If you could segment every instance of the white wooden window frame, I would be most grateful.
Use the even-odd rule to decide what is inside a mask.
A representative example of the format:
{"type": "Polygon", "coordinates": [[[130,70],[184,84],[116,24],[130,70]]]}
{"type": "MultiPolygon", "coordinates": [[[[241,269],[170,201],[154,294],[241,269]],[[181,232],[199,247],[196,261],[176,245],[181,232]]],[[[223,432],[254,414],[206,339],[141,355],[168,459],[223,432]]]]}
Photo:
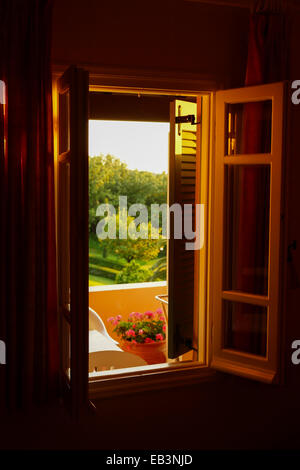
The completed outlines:
{"type": "Polygon", "coordinates": [[[279,293],[280,289],[279,278],[281,202],[283,109],[284,83],[277,83],[216,92],[216,139],[215,162],[215,175],[214,184],[216,188],[214,204],[214,225],[213,270],[212,308],[213,312],[212,325],[213,333],[211,366],[220,370],[270,383],[278,380],[278,355],[279,293]],[[270,165],[270,171],[269,253],[268,276],[269,284],[268,295],[257,295],[235,291],[226,291],[222,289],[223,278],[223,238],[224,216],[224,170],[227,165],[270,165]],[[271,153],[251,154],[227,156],[225,152],[225,104],[255,102],[272,100],[271,153]],[[223,300],[247,303],[267,308],[267,352],[266,357],[261,357],[231,349],[224,349],[223,342],[222,305],[223,300]]]}
{"type": "MultiPolygon", "coordinates": [[[[104,371],[89,378],[89,384],[90,398],[106,396],[112,393],[119,394],[149,389],[183,385],[184,384],[205,381],[215,376],[215,372],[208,368],[208,358],[207,351],[208,345],[206,340],[209,327],[206,312],[207,292],[206,288],[207,280],[207,269],[208,247],[206,242],[208,231],[207,225],[208,221],[209,176],[210,154],[210,130],[212,123],[211,107],[212,103],[212,91],[206,91],[207,82],[202,82],[202,90],[199,82],[199,91],[194,89],[160,88],[143,88],[136,86],[120,86],[119,80],[114,88],[111,84],[101,85],[102,79],[91,77],[90,91],[112,91],[120,93],[137,93],[142,91],[148,94],[178,96],[178,100],[185,96],[196,97],[199,104],[199,97],[204,96],[202,107],[208,118],[204,120],[202,135],[207,135],[206,139],[200,139],[202,152],[205,156],[200,163],[201,172],[207,176],[201,179],[197,188],[200,192],[200,203],[205,204],[205,246],[199,252],[197,261],[200,265],[198,292],[199,296],[197,308],[197,320],[193,327],[198,328],[201,324],[201,329],[197,334],[198,360],[194,352],[194,360],[186,362],[172,362],[150,366],[124,369],[117,371],[104,371]]],[[[197,151],[198,159],[200,154],[200,146],[197,151]]],[[[201,116],[196,116],[197,121],[201,116]]]]}

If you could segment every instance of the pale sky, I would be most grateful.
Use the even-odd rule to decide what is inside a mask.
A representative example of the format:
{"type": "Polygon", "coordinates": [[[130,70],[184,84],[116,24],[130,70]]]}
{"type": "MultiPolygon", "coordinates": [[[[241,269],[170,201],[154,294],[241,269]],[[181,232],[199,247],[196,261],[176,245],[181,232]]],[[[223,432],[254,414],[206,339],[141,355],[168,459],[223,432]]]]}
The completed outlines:
{"type": "Polygon", "coordinates": [[[127,164],[128,168],[160,173],[168,170],[168,143],[169,123],[146,122],[89,120],[89,155],[91,156],[111,154],[127,164]]]}

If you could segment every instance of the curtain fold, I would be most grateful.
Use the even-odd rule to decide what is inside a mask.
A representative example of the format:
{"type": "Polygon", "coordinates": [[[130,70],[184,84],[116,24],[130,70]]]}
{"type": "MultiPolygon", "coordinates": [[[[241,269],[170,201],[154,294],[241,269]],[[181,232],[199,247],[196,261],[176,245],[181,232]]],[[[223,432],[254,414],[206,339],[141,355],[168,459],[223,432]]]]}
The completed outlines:
{"type": "Polygon", "coordinates": [[[0,38],[1,42],[0,79],[5,83],[6,103],[0,114],[1,141],[0,158],[0,252],[1,259],[0,278],[0,338],[6,342],[6,366],[0,366],[1,374],[0,392],[10,408],[24,407],[44,402],[58,392],[59,349],[58,344],[55,229],[53,141],[52,128],[51,30],[52,0],[2,0],[0,6],[0,38]]]}
{"type": "MultiPolygon", "coordinates": [[[[261,272],[266,271],[268,252],[266,241],[268,237],[264,232],[264,223],[269,213],[268,195],[263,192],[268,186],[268,171],[262,170],[260,176],[253,167],[249,166],[242,169],[242,181],[240,191],[240,200],[238,221],[240,242],[237,257],[237,287],[240,291],[267,295],[267,272],[263,279],[261,272]],[[252,272],[251,276],[245,275],[245,271],[252,272]]],[[[245,82],[246,86],[256,85],[284,80],[286,76],[287,67],[286,40],[286,17],[280,0],[261,0],[256,3],[255,11],[250,18],[247,67],[245,82]]],[[[237,314],[233,337],[233,346],[237,349],[264,356],[266,352],[266,319],[263,315],[254,313],[250,305],[242,305],[237,308],[237,314]]],[[[251,154],[269,152],[265,148],[269,137],[266,123],[268,121],[263,103],[245,103],[243,113],[243,125],[242,136],[243,146],[242,153],[251,154]]]]}

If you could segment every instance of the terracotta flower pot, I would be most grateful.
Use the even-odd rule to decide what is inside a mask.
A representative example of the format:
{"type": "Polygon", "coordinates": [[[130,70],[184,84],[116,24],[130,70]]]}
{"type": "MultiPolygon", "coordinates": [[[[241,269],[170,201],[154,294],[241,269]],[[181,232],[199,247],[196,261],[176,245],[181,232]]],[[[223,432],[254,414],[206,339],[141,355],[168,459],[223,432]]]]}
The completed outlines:
{"type": "Polygon", "coordinates": [[[137,343],[135,344],[128,341],[121,341],[120,345],[124,351],[132,353],[137,355],[144,359],[148,364],[157,364],[166,362],[166,340],[162,341],[158,341],[153,343],[137,343]]]}

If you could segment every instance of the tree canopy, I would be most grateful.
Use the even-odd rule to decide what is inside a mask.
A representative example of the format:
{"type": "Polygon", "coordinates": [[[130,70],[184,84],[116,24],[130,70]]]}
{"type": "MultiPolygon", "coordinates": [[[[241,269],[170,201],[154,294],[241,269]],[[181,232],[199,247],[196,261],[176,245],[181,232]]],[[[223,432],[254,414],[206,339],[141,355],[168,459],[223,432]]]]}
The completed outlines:
{"type": "Polygon", "coordinates": [[[119,207],[119,196],[127,196],[128,206],[138,203],[146,205],[150,211],[151,204],[162,204],[167,202],[167,173],[157,174],[145,171],[133,170],[128,169],[127,165],[117,158],[110,155],[100,155],[95,157],[89,157],[89,229],[91,233],[95,233],[97,224],[99,219],[96,215],[97,208],[100,204],[107,203],[112,204],[117,211],[119,207]]]}

